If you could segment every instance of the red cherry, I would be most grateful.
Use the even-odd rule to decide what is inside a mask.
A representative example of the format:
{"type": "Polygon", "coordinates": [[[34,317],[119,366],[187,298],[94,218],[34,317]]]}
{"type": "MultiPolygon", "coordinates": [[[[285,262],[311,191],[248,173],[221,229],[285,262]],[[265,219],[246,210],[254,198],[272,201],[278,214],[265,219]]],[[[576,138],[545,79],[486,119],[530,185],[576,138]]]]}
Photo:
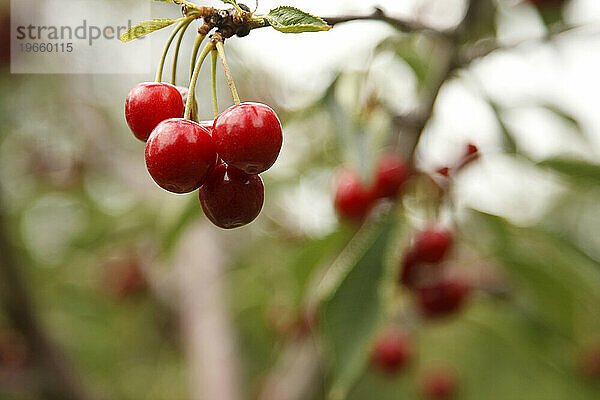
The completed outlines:
{"type": "Polygon", "coordinates": [[[0,369],[11,371],[21,371],[27,364],[30,359],[31,353],[30,354],[31,349],[21,334],[11,329],[2,329],[0,332],[0,369]]]}
{"type": "Polygon", "coordinates": [[[593,347],[587,348],[585,353],[581,361],[581,370],[583,374],[593,380],[596,380],[600,382],[600,344],[597,344],[593,347]]]}
{"type": "MultiPolygon", "coordinates": [[[[182,97],[183,104],[185,109],[187,102],[189,91],[188,87],[176,86],[176,88],[180,93],[182,97]]],[[[196,99],[194,106],[192,110],[191,117],[192,120],[196,120],[198,115],[198,103],[196,99]]],[[[212,130],[212,122],[211,125],[211,129],[209,130],[212,130]]]]}
{"type": "Polygon", "coordinates": [[[390,153],[383,156],[379,161],[376,169],[374,186],[373,191],[374,198],[396,198],[402,186],[408,178],[408,166],[403,158],[393,153],[390,153]]]}
{"type": "Polygon", "coordinates": [[[397,330],[390,330],[379,337],[375,344],[371,358],[371,362],[377,367],[385,372],[392,373],[396,372],[403,368],[409,361],[412,355],[413,346],[410,340],[404,332],[397,330]]]}
{"type": "Polygon", "coordinates": [[[441,175],[447,177],[449,177],[450,173],[450,168],[448,167],[442,167],[438,169],[437,170],[436,172],[441,175]]]}
{"type": "Polygon", "coordinates": [[[364,187],[357,173],[350,170],[343,170],[338,178],[334,204],[336,210],[340,217],[351,221],[358,222],[362,220],[367,214],[373,202],[371,195],[364,187]]]}
{"type": "Polygon", "coordinates": [[[209,220],[219,227],[229,229],[240,227],[253,221],[259,214],[262,208],[264,200],[264,188],[261,178],[257,175],[249,175],[234,167],[219,163],[209,175],[199,194],[202,207],[209,220]]]}
{"type": "Polygon", "coordinates": [[[108,265],[105,271],[105,275],[103,281],[105,287],[111,294],[120,299],[123,299],[138,294],[143,293],[148,287],[148,283],[145,275],[142,269],[141,263],[138,257],[132,255],[126,258],[118,260],[108,265]]]}
{"type": "Polygon", "coordinates": [[[317,327],[319,320],[319,314],[315,308],[307,308],[301,312],[295,324],[295,329],[296,333],[299,337],[303,337],[309,334],[314,331],[317,327]]]}
{"type": "Polygon", "coordinates": [[[127,122],[130,128],[136,137],[142,141],[146,141],[154,128],[161,122],[170,118],[179,118],[183,117],[184,111],[184,106],[181,95],[175,86],[166,83],[146,82],[134,86],[129,93],[126,100],[125,113],[127,122]]]}
{"type": "Polygon", "coordinates": [[[435,263],[441,261],[450,249],[453,243],[453,235],[451,231],[437,228],[428,228],[428,229],[420,233],[417,237],[413,246],[414,256],[421,262],[435,263]]]}
{"type": "Polygon", "coordinates": [[[424,398],[434,400],[446,400],[451,398],[457,393],[457,377],[453,370],[445,369],[440,369],[438,370],[430,371],[424,378],[422,382],[421,389],[424,398]]]}
{"type": "Polygon", "coordinates": [[[419,277],[418,276],[419,268],[418,268],[420,264],[415,252],[411,249],[409,249],[404,256],[402,260],[401,266],[401,270],[399,280],[400,283],[405,285],[410,288],[415,287],[419,277]]]}
{"type": "Polygon", "coordinates": [[[213,125],[214,121],[212,120],[206,120],[202,121],[197,122],[203,127],[207,129],[211,134],[212,136],[213,125]]]}
{"type": "Polygon", "coordinates": [[[213,136],[219,155],[226,163],[239,169],[249,174],[257,174],[265,171],[273,165],[279,154],[283,139],[280,121],[274,111],[266,105],[257,103],[243,103],[228,108],[215,119],[213,127],[213,136]]]}
{"type": "Polygon", "coordinates": [[[217,156],[209,131],[197,123],[181,118],[173,118],[162,122],[154,129],[148,140],[145,153],[147,169],[156,183],[163,188],[174,193],[187,193],[199,188],[203,184],[210,169],[216,164],[217,156]]]}
{"type": "Polygon", "coordinates": [[[462,305],[469,293],[470,289],[469,285],[461,279],[455,278],[438,282],[431,285],[418,288],[416,293],[418,303],[425,316],[430,317],[438,317],[450,314],[458,310],[462,305]]]}
{"type": "Polygon", "coordinates": [[[473,144],[468,144],[465,149],[463,156],[459,163],[455,168],[457,172],[461,170],[471,163],[480,158],[479,149],[473,144]]]}
{"type": "Polygon", "coordinates": [[[478,147],[473,144],[469,143],[466,148],[465,152],[465,156],[470,156],[474,154],[478,153],[478,147]]]}

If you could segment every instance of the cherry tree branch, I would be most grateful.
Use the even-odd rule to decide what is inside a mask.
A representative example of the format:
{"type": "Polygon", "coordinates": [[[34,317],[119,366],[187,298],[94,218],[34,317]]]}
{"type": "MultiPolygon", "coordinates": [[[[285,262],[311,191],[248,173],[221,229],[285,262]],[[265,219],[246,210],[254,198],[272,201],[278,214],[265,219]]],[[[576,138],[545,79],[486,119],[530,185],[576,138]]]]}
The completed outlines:
{"type": "Polygon", "coordinates": [[[239,400],[243,398],[240,381],[239,362],[234,331],[227,307],[226,262],[229,251],[224,249],[223,234],[202,221],[190,228],[186,233],[178,248],[174,262],[180,278],[180,297],[181,321],[186,350],[190,366],[191,398],[201,400],[239,400]]]}
{"type": "Polygon", "coordinates": [[[363,15],[347,15],[331,17],[320,17],[327,23],[332,26],[342,23],[356,21],[363,21],[368,20],[385,22],[394,28],[402,32],[428,31],[440,34],[445,34],[445,32],[436,30],[432,28],[412,20],[399,18],[389,16],[382,8],[376,7],[371,14],[363,15]]]}
{"type": "Polygon", "coordinates": [[[430,85],[430,91],[423,102],[418,112],[408,118],[405,116],[397,116],[394,120],[398,132],[405,132],[405,135],[399,135],[398,140],[403,142],[401,144],[407,151],[410,164],[414,166],[415,160],[416,150],[421,137],[428,123],[432,118],[439,93],[444,85],[452,76],[456,71],[464,66],[459,59],[461,45],[459,40],[462,33],[468,29],[474,21],[478,0],[470,0],[467,4],[464,17],[457,27],[448,35],[442,36],[440,55],[442,61],[440,69],[436,79],[430,85]]]}
{"type": "MultiPolygon", "coordinates": [[[[391,26],[401,32],[429,32],[434,34],[451,36],[454,32],[451,30],[445,31],[436,29],[413,20],[390,16],[381,8],[375,7],[373,12],[369,14],[352,14],[336,16],[320,16],[328,25],[333,26],[347,22],[358,21],[378,21],[383,22],[391,26]]],[[[265,18],[258,17],[251,22],[251,29],[256,29],[270,26],[269,21],[265,18]]]]}
{"type": "Polygon", "coordinates": [[[28,290],[21,272],[23,268],[19,263],[17,254],[6,232],[5,218],[0,208],[0,301],[13,328],[22,334],[31,348],[32,355],[43,376],[36,387],[40,391],[44,398],[55,400],[95,400],[94,396],[89,393],[76,373],[74,368],[58,345],[52,339],[48,333],[44,330],[43,325],[36,315],[28,290]]]}
{"type": "Polygon", "coordinates": [[[261,390],[258,396],[258,400],[300,400],[313,398],[320,388],[319,385],[322,379],[321,362],[321,355],[318,350],[318,346],[310,335],[294,340],[287,344],[282,351],[273,369],[265,376],[261,390]]]}
{"type": "MultiPolygon", "coordinates": [[[[496,38],[492,38],[464,45],[458,55],[458,63],[461,65],[467,65],[478,59],[485,57],[496,51],[513,50],[525,45],[534,44],[542,44],[551,42],[563,35],[585,30],[590,27],[584,26],[561,26],[557,29],[551,29],[544,35],[540,37],[528,38],[507,44],[500,43],[496,38]]],[[[596,29],[586,33],[592,35],[599,35],[600,31],[596,29]]]]}

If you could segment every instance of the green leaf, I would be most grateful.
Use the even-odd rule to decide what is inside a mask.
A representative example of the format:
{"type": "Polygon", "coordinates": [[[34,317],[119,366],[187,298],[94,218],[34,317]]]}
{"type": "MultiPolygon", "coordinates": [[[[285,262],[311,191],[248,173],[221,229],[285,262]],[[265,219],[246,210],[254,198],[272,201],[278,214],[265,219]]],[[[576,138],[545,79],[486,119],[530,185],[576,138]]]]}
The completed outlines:
{"type": "Polygon", "coordinates": [[[541,4],[536,7],[538,7],[538,11],[544,23],[548,27],[550,27],[561,22],[563,15],[562,11],[562,7],[558,4],[541,4]]]}
{"type": "Polygon", "coordinates": [[[517,145],[512,133],[508,128],[503,119],[501,111],[499,106],[495,102],[488,100],[491,107],[497,119],[499,126],[501,130],[503,142],[503,146],[506,152],[510,154],[517,154],[517,145]]]}
{"type": "Polygon", "coordinates": [[[176,20],[168,19],[155,19],[141,22],[132,27],[118,39],[124,42],[129,42],[133,40],[143,36],[171,25],[182,20],[184,18],[176,20]]]}
{"type": "Polygon", "coordinates": [[[376,48],[376,53],[387,51],[391,51],[395,53],[397,57],[401,58],[413,71],[421,88],[426,83],[432,66],[431,60],[427,60],[421,50],[431,55],[433,50],[431,45],[421,37],[409,36],[394,36],[381,41],[376,48]]]}
{"type": "Polygon", "coordinates": [[[237,1],[235,0],[220,0],[224,3],[233,5],[234,7],[238,7],[237,1]]]}
{"type": "Polygon", "coordinates": [[[578,183],[583,184],[600,185],[600,165],[592,163],[588,161],[579,159],[559,157],[555,157],[539,162],[537,165],[544,168],[549,168],[578,183]]]}
{"type": "Polygon", "coordinates": [[[583,130],[580,124],[577,119],[567,112],[559,107],[555,105],[549,104],[545,104],[541,106],[547,110],[553,113],[559,117],[574,128],[578,133],[583,134],[583,130]]]}
{"type": "Polygon", "coordinates": [[[493,0],[479,0],[471,2],[470,20],[467,31],[461,35],[461,40],[469,42],[474,42],[486,38],[493,38],[497,36],[496,16],[498,9],[497,2],[493,0]]]}
{"type": "Polygon", "coordinates": [[[353,232],[347,226],[324,237],[306,242],[297,252],[287,268],[293,274],[295,282],[300,286],[302,295],[304,295],[310,281],[310,279],[315,269],[320,264],[325,266],[324,262],[330,262],[334,259],[333,255],[337,254],[349,240],[353,232]]]}
{"type": "Polygon", "coordinates": [[[298,33],[307,32],[326,31],[332,28],[325,21],[320,18],[290,6],[280,6],[270,11],[265,17],[268,23],[276,30],[286,33],[298,33]]]}
{"type": "Polygon", "coordinates": [[[333,383],[329,398],[333,400],[344,399],[359,375],[368,358],[371,343],[382,320],[383,312],[379,295],[379,287],[385,272],[384,266],[389,242],[394,230],[393,218],[387,216],[383,221],[360,232],[350,243],[330,270],[333,277],[326,284],[326,292],[333,292],[323,306],[323,335],[331,352],[333,372],[332,373],[333,383]]]}
{"type": "Polygon", "coordinates": [[[163,234],[162,247],[163,252],[170,252],[175,246],[183,233],[188,226],[200,212],[200,210],[197,206],[198,200],[195,195],[188,198],[188,202],[179,215],[171,225],[167,226],[163,234]]]}
{"type": "MultiPolygon", "coordinates": [[[[515,305],[528,316],[532,323],[540,324],[549,331],[567,337],[573,337],[577,322],[576,318],[588,318],[591,316],[578,313],[583,300],[600,306],[600,270],[598,262],[586,254],[562,234],[558,234],[541,227],[533,227],[523,228],[515,226],[502,218],[484,213],[476,213],[477,224],[491,228],[493,235],[493,254],[505,267],[517,285],[513,294],[515,305]],[[523,303],[522,296],[527,296],[523,303]]],[[[478,242],[483,236],[479,235],[478,242]]]]}

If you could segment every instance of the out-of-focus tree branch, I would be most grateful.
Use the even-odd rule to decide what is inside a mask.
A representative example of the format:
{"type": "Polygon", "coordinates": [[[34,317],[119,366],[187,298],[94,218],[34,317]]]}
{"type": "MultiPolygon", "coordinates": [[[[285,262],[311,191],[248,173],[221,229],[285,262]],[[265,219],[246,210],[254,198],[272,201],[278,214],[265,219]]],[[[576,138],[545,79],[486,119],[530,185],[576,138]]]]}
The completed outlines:
{"type": "MultiPolygon", "coordinates": [[[[457,62],[461,65],[467,65],[478,59],[485,57],[496,51],[510,50],[515,49],[521,46],[531,44],[541,44],[550,42],[560,37],[561,35],[574,32],[585,29],[585,26],[562,26],[557,29],[550,29],[547,33],[540,37],[524,39],[508,44],[500,43],[496,38],[492,38],[474,43],[468,44],[462,47],[458,55],[457,62]]],[[[592,35],[599,35],[600,31],[596,30],[588,33],[592,35]]]]}
{"type": "Polygon", "coordinates": [[[317,345],[311,336],[308,335],[291,342],[284,348],[278,360],[276,365],[265,378],[259,394],[259,400],[300,400],[313,398],[319,388],[319,384],[322,379],[320,368],[321,360],[317,345]]]}
{"type": "Polygon", "coordinates": [[[437,30],[422,24],[416,21],[389,16],[382,8],[376,7],[371,14],[361,15],[346,15],[331,17],[320,17],[330,25],[334,26],[341,23],[356,21],[363,21],[367,20],[384,22],[396,29],[402,32],[427,31],[445,35],[445,32],[437,30]]]}
{"type": "Polygon", "coordinates": [[[462,66],[459,61],[459,56],[461,47],[459,43],[460,35],[467,30],[474,20],[478,0],[470,0],[467,5],[464,17],[460,24],[453,30],[451,34],[441,37],[442,48],[440,50],[440,56],[442,63],[436,80],[431,83],[429,92],[419,110],[415,115],[407,120],[411,122],[406,125],[407,117],[399,117],[395,118],[396,129],[405,134],[399,136],[399,141],[401,139],[403,148],[407,149],[407,153],[409,156],[409,162],[414,165],[416,148],[426,126],[433,115],[436,102],[441,89],[448,79],[462,66]]]}
{"type": "MultiPolygon", "coordinates": [[[[334,26],[343,23],[355,21],[363,21],[367,20],[384,22],[401,32],[414,32],[418,31],[429,32],[440,34],[448,34],[444,31],[441,31],[420,23],[417,21],[390,16],[381,8],[375,7],[372,13],[368,14],[352,14],[336,16],[320,16],[324,21],[331,26],[334,26]]],[[[257,25],[253,27],[255,29],[270,26],[268,20],[264,17],[257,25]]]]}
{"type": "Polygon", "coordinates": [[[227,292],[226,283],[226,251],[222,240],[224,233],[201,222],[187,231],[177,250],[175,264],[180,276],[181,322],[186,345],[186,353],[190,363],[191,397],[198,400],[242,400],[239,377],[239,359],[226,301],[227,292]]]}
{"type": "Polygon", "coordinates": [[[39,369],[40,381],[35,383],[43,398],[54,400],[92,400],[97,399],[84,386],[64,353],[44,329],[42,323],[37,317],[21,272],[22,267],[19,263],[18,256],[7,233],[5,217],[0,207],[0,300],[5,312],[13,327],[23,335],[31,349],[33,360],[39,369]]]}

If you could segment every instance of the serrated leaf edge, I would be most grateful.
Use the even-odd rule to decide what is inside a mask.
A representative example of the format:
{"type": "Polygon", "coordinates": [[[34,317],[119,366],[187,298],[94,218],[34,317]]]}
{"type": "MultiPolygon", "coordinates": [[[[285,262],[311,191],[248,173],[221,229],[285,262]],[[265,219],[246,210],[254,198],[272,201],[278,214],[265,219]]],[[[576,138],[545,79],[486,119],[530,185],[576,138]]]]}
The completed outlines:
{"type": "Polygon", "coordinates": [[[270,10],[263,18],[268,22],[270,26],[279,31],[286,33],[294,33],[284,28],[305,28],[310,27],[316,29],[313,31],[326,31],[330,30],[333,26],[328,25],[326,21],[319,17],[315,15],[305,11],[301,10],[296,7],[283,5],[270,10]],[[314,18],[324,25],[309,25],[305,24],[287,25],[277,25],[277,26],[272,23],[272,17],[269,17],[269,14],[278,9],[291,9],[307,15],[308,16],[314,18]]]}
{"type": "MultiPolygon", "coordinates": [[[[174,23],[182,21],[185,18],[175,19],[177,20],[170,19],[153,19],[140,22],[129,29],[117,39],[125,43],[126,43],[144,36],[153,32],[157,30],[163,29],[174,24],[174,23]],[[169,22],[169,23],[159,28],[154,29],[141,35],[129,38],[135,30],[139,28],[144,24],[150,22],[157,22],[155,23],[164,22],[169,22]]],[[[157,1],[163,1],[159,0],[157,1]]]]}

